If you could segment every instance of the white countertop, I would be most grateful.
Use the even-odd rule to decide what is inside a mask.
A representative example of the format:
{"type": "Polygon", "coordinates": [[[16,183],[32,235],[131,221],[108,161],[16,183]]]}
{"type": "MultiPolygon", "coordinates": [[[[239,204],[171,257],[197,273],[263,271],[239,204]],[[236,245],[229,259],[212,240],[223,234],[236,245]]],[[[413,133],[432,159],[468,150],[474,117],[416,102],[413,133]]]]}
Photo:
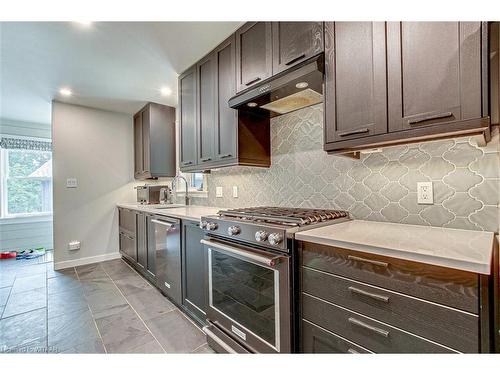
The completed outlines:
{"type": "Polygon", "coordinates": [[[493,248],[495,239],[493,232],[487,232],[424,226],[357,220],[340,223],[296,233],[296,239],[309,242],[340,247],[352,250],[359,251],[456,269],[483,274],[490,274],[493,248]]]}
{"type": "Polygon", "coordinates": [[[117,204],[118,207],[130,209],[149,213],[182,219],[186,219],[198,221],[200,220],[202,216],[213,215],[223,208],[191,205],[188,206],[182,205],[171,205],[176,207],[163,208],[159,208],[167,205],[144,205],[136,203],[124,203],[122,204],[117,204]]]}

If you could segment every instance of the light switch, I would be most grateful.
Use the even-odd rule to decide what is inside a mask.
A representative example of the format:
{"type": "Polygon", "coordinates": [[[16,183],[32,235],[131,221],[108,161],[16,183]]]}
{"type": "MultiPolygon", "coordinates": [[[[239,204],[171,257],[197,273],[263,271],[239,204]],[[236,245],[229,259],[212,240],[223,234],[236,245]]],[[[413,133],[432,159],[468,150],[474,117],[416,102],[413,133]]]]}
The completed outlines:
{"type": "Polygon", "coordinates": [[[78,183],[76,178],[68,178],[66,182],[66,187],[69,188],[77,188],[78,183]]]}
{"type": "Polygon", "coordinates": [[[223,197],[223,188],[218,186],[217,188],[216,186],[216,197],[219,198],[223,197]]]}
{"type": "Polygon", "coordinates": [[[237,198],[238,196],[238,186],[233,186],[233,198],[237,198]]]}
{"type": "Polygon", "coordinates": [[[417,185],[417,203],[420,204],[433,204],[433,186],[432,182],[418,182],[417,185]]]}

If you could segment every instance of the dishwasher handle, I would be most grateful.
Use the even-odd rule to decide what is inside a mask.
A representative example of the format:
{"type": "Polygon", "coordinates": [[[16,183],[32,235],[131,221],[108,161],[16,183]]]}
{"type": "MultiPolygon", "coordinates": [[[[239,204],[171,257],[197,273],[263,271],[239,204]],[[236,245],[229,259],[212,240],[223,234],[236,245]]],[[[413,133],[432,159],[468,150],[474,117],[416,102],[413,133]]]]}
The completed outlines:
{"type": "Polygon", "coordinates": [[[151,222],[157,224],[165,226],[171,227],[175,224],[168,222],[156,219],[152,219],[151,222]]]}

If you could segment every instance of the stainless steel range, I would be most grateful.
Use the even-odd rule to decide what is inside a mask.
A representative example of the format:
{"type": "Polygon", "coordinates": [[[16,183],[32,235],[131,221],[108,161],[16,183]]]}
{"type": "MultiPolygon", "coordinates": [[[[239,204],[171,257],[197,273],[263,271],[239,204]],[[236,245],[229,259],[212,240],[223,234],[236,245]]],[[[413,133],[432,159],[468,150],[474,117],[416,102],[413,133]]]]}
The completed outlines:
{"type": "Polygon", "coordinates": [[[298,259],[295,241],[295,232],[349,220],[349,214],[344,211],[297,208],[269,207],[255,207],[219,211],[218,215],[202,217],[200,225],[206,235],[202,242],[208,254],[208,278],[209,296],[207,318],[209,325],[204,328],[209,343],[216,351],[227,352],[286,353],[295,351],[296,332],[295,311],[295,297],[297,282],[298,259]]]}

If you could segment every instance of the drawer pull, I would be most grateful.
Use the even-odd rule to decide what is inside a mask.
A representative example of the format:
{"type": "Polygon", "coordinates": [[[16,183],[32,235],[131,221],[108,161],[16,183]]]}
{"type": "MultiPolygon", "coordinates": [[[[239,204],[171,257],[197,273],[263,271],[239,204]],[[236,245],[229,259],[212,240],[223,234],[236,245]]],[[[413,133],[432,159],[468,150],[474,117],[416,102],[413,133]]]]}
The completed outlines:
{"type": "Polygon", "coordinates": [[[194,163],[193,161],[185,161],[187,162],[183,162],[183,165],[187,166],[185,165],[190,165],[194,163]]]}
{"type": "Polygon", "coordinates": [[[360,354],[359,352],[352,348],[349,348],[347,351],[347,353],[354,354],[360,354]]]}
{"type": "Polygon", "coordinates": [[[201,161],[203,162],[207,162],[213,159],[210,157],[206,157],[208,158],[202,158],[201,161]]]}
{"type": "Polygon", "coordinates": [[[350,255],[348,255],[347,259],[356,261],[368,263],[378,266],[386,268],[389,266],[389,263],[385,262],[368,259],[356,256],[350,255]]]}
{"type": "Polygon", "coordinates": [[[301,54],[301,55],[294,58],[290,60],[285,63],[286,66],[292,65],[294,63],[306,57],[306,54],[301,54]]]}
{"type": "Polygon", "coordinates": [[[431,115],[427,116],[417,119],[411,120],[409,121],[409,125],[416,125],[421,123],[424,122],[432,120],[442,119],[454,116],[452,112],[446,112],[446,113],[431,115]]]}
{"type": "Polygon", "coordinates": [[[249,86],[261,80],[261,78],[259,77],[255,77],[257,78],[254,78],[250,80],[245,83],[246,86],[249,86]]]}
{"type": "Polygon", "coordinates": [[[381,301],[387,303],[389,302],[389,297],[373,293],[359,289],[351,286],[347,289],[353,293],[369,297],[378,301],[381,301]]]}
{"type": "Polygon", "coordinates": [[[369,129],[367,128],[362,128],[360,129],[351,131],[340,133],[337,134],[341,137],[343,137],[353,135],[368,133],[369,131],[369,129]]]}
{"type": "Polygon", "coordinates": [[[355,318],[350,317],[349,319],[348,317],[348,322],[356,326],[366,329],[384,337],[389,337],[389,331],[384,330],[380,328],[376,327],[373,326],[363,322],[355,318]]]}
{"type": "Polygon", "coordinates": [[[221,159],[230,157],[233,155],[231,154],[221,154],[223,155],[219,155],[219,156],[221,159]]]}

